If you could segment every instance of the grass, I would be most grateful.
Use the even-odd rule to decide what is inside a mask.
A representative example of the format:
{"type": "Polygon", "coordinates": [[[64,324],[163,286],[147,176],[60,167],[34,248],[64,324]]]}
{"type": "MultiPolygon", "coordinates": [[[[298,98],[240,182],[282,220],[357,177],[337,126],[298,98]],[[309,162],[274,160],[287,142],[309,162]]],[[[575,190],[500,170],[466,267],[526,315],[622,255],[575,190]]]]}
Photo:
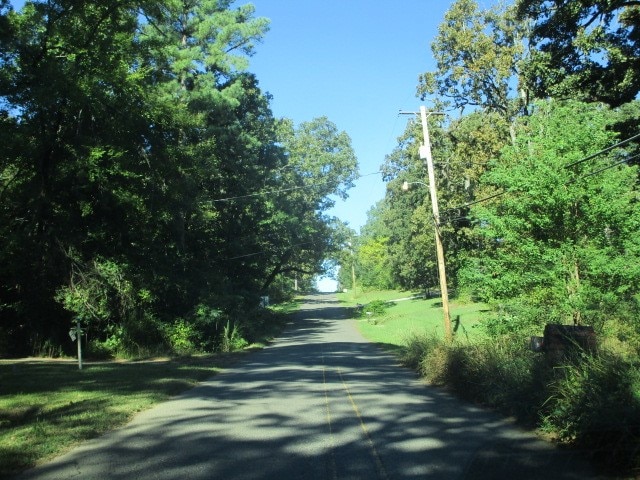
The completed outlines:
{"type": "MultiPolygon", "coordinates": [[[[0,478],[6,477],[59,455],[85,440],[92,438],[125,424],[137,413],[192,387],[241,358],[243,351],[229,353],[140,361],[86,362],[82,371],[74,360],[29,359],[15,360],[0,360],[0,478]]],[[[255,349],[265,345],[285,324],[286,315],[296,310],[298,305],[295,301],[285,305],[270,307],[277,314],[262,325],[257,341],[248,348],[255,349]]]]}
{"type": "MultiPolygon", "coordinates": [[[[364,317],[358,320],[358,326],[363,335],[372,341],[392,348],[405,347],[410,337],[427,333],[442,337],[444,332],[443,317],[440,298],[401,300],[393,303],[393,300],[409,298],[418,294],[414,292],[390,291],[371,291],[359,295],[354,301],[350,293],[338,293],[339,300],[349,306],[354,306],[358,303],[363,304],[366,313],[366,304],[378,300],[392,302],[385,313],[380,316],[373,315],[364,317]]],[[[487,306],[479,303],[462,302],[450,299],[450,314],[455,336],[461,338],[472,338],[479,335],[477,326],[487,311],[487,306]]]]}
{"type": "Polygon", "coordinates": [[[61,453],[82,441],[99,435],[129,421],[133,415],[189,388],[216,373],[238,355],[215,355],[172,360],[133,362],[108,362],[86,365],[80,372],[75,361],[32,359],[17,361],[1,361],[0,366],[0,477],[20,471],[61,453]]]}
{"type": "MultiPolygon", "coordinates": [[[[597,355],[583,354],[566,358],[561,364],[553,363],[543,355],[529,351],[525,338],[518,336],[489,337],[480,329],[474,328],[488,312],[486,305],[451,301],[451,318],[460,317],[460,325],[452,343],[443,340],[442,314],[439,299],[420,299],[391,303],[383,314],[369,316],[365,314],[358,318],[358,327],[368,339],[394,351],[405,365],[415,369],[430,383],[444,386],[464,399],[490,407],[514,418],[563,444],[576,446],[589,453],[595,464],[608,474],[640,477],[640,366],[636,356],[627,358],[617,350],[606,349],[604,341],[597,355]]],[[[369,292],[364,303],[370,303],[373,311],[379,300],[407,297],[407,292],[369,292]]],[[[347,296],[345,304],[354,304],[347,296]]]]}

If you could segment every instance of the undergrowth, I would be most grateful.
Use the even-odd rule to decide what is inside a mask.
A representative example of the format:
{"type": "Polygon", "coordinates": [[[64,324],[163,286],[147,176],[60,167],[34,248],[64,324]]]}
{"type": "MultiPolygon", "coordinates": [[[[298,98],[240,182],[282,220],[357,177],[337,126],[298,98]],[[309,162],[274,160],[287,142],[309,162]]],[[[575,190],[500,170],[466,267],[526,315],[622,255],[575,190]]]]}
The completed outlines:
{"type": "Polygon", "coordinates": [[[499,337],[471,343],[459,342],[447,343],[440,338],[429,334],[411,337],[404,352],[403,362],[416,370],[430,382],[450,388],[463,398],[495,409],[512,416],[529,426],[535,427],[562,443],[579,447],[592,453],[594,457],[603,467],[618,472],[640,474],[640,365],[606,350],[602,350],[596,355],[575,355],[559,365],[550,364],[544,355],[529,351],[525,344],[510,337],[499,337]]]}

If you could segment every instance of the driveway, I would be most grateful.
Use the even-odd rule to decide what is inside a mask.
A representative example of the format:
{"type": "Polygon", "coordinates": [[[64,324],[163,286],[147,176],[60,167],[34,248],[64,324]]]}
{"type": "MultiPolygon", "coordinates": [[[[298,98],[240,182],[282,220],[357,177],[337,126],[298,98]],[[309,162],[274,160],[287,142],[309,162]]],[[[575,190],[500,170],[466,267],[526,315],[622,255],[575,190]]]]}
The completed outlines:
{"type": "Polygon", "coordinates": [[[384,480],[393,479],[598,479],[578,454],[558,450],[492,413],[459,401],[441,390],[424,385],[414,373],[397,365],[396,360],[362,338],[332,295],[310,295],[299,314],[273,344],[191,390],[140,415],[123,428],[89,442],[55,460],[24,473],[19,479],[96,479],[230,479],[310,479],[327,480],[350,479],[384,480]]]}

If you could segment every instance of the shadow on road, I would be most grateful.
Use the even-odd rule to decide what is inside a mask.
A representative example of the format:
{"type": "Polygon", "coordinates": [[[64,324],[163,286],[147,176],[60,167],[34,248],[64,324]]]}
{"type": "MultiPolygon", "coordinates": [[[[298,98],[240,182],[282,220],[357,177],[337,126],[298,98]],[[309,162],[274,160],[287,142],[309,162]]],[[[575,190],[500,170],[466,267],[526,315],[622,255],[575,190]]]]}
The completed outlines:
{"type": "Polygon", "coordinates": [[[125,428],[90,443],[55,462],[26,473],[22,478],[145,479],[419,479],[583,479],[596,478],[589,466],[575,452],[561,451],[514,427],[497,415],[459,401],[441,390],[424,386],[414,373],[398,366],[393,358],[362,339],[345,316],[345,309],[325,295],[311,297],[283,335],[270,347],[249,356],[242,363],[157,408],[144,413],[125,428]]]}

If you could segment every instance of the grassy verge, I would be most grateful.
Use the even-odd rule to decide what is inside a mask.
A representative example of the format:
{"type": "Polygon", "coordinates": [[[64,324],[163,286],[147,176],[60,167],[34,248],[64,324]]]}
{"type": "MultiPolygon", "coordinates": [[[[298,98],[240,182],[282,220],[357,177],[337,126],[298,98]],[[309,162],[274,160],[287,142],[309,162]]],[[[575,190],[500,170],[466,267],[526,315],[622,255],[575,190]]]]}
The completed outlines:
{"type": "Polygon", "coordinates": [[[18,361],[3,361],[0,365],[0,477],[26,468],[41,460],[55,456],[83,440],[97,436],[130,420],[134,414],[189,388],[220,370],[234,355],[197,357],[186,359],[137,362],[86,364],[81,372],[74,361],[33,359],[18,361]]]}
{"type": "Polygon", "coordinates": [[[412,300],[391,304],[387,301],[399,292],[386,293],[377,299],[374,291],[358,320],[359,328],[366,337],[397,352],[405,364],[415,369],[432,384],[445,386],[466,400],[488,406],[516,419],[563,444],[576,446],[587,452],[609,473],[625,475],[640,475],[640,365],[636,357],[627,358],[603,346],[597,355],[576,355],[559,364],[551,364],[544,354],[529,351],[525,337],[489,337],[473,326],[481,322],[487,310],[484,305],[452,302],[452,318],[460,317],[460,328],[452,343],[444,342],[442,332],[442,315],[438,300],[412,300]],[[367,316],[367,308],[376,313],[367,316]],[[376,309],[382,303],[386,308],[376,309]]]}
{"type": "MultiPolygon", "coordinates": [[[[127,423],[135,414],[194,386],[239,359],[246,352],[239,352],[139,361],[86,362],[81,372],[74,360],[25,359],[19,360],[0,360],[0,479],[67,451],[76,444],[127,423]]],[[[271,317],[271,324],[262,326],[258,340],[248,348],[258,348],[266,344],[283,327],[287,314],[297,309],[297,303],[292,303],[272,308],[278,315],[271,317]]]]}
{"type": "MultiPolygon", "coordinates": [[[[393,349],[404,348],[412,337],[428,333],[442,338],[444,330],[441,303],[439,298],[415,298],[418,294],[414,292],[390,291],[371,291],[360,295],[354,300],[349,293],[338,293],[339,300],[346,305],[353,306],[359,303],[363,305],[362,314],[358,320],[359,329],[370,340],[393,349]],[[374,312],[367,316],[367,305],[382,302],[387,302],[383,313],[379,314],[374,312]]],[[[478,336],[477,326],[487,312],[487,308],[485,304],[464,302],[454,300],[450,302],[450,313],[456,337],[473,338],[478,336]]]]}

